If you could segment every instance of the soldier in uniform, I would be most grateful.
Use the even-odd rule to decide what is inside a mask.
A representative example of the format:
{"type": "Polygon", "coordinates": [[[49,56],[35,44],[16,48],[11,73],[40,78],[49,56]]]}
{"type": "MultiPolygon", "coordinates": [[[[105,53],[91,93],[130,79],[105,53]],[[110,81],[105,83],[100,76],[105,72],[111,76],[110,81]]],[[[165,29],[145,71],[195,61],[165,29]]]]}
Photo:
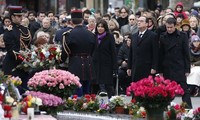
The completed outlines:
{"type": "Polygon", "coordinates": [[[17,70],[13,71],[13,69],[23,61],[23,58],[19,55],[19,51],[27,49],[30,43],[31,39],[31,35],[29,30],[21,25],[22,17],[23,13],[21,12],[22,8],[21,6],[9,6],[9,9],[10,17],[12,21],[12,23],[5,31],[3,39],[5,43],[5,46],[7,53],[3,62],[2,71],[7,75],[19,76],[22,80],[22,84],[20,88],[19,87],[20,93],[21,93],[25,92],[22,90],[27,88],[28,74],[28,73],[20,69],[21,70],[17,70]]]}
{"type": "Polygon", "coordinates": [[[74,74],[80,78],[80,81],[82,85],[82,87],[77,89],[76,92],[77,95],[80,96],[84,95],[89,93],[90,83],[90,81],[94,79],[94,72],[92,62],[92,55],[95,48],[96,43],[96,39],[94,34],[86,29],[82,24],[83,22],[82,16],[82,12],[78,10],[75,10],[71,12],[71,16],[72,22],[74,28],[63,33],[64,38],[63,36],[62,51],[62,56],[61,54],[62,61],[66,61],[64,60],[69,59],[68,70],[70,72],[73,74],[74,74]]]}

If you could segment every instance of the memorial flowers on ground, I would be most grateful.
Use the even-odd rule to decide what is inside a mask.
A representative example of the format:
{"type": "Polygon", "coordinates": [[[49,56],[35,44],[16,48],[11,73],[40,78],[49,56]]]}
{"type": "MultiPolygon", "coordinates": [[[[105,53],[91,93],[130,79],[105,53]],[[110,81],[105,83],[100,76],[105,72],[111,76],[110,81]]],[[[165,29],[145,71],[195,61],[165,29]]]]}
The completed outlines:
{"type": "Polygon", "coordinates": [[[56,69],[51,69],[49,70],[44,70],[40,72],[35,73],[35,75],[31,78],[29,79],[28,83],[28,87],[30,87],[30,89],[35,91],[39,91],[56,95],[64,99],[66,99],[73,94],[75,89],[82,86],[80,82],[79,83],[79,78],[73,74],[67,71],[56,69]]]}
{"type": "Polygon", "coordinates": [[[175,97],[177,95],[183,95],[184,93],[184,92],[180,85],[178,84],[174,81],[169,80],[159,76],[157,76],[154,78],[151,76],[147,77],[149,78],[145,78],[137,82],[132,82],[128,88],[127,89],[127,94],[128,96],[133,95],[133,96],[138,103],[146,109],[151,108],[162,108],[162,109],[166,108],[175,97]]]}

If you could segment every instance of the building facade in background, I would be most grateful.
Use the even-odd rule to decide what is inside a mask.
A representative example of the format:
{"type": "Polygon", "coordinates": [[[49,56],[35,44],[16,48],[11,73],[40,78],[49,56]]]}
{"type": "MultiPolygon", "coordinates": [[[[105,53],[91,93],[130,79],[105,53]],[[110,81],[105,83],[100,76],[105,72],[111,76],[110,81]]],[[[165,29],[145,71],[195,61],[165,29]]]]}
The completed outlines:
{"type": "MultiPolygon", "coordinates": [[[[162,5],[164,9],[168,7],[169,5],[173,6],[174,0],[4,0],[0,0],[0,10],[2,10],[6,8],[6,6],[11,5],[22,5],[25,9],[30,10],[35,10],[36,12],[41,11],[48,11],[50,10],[57,14],[64,10],[68,12],[70,12],[71,7],[75,7],[80,8],[86,7],[90,9],[93,8],[96,10],[100,10],[102,14],[107,13],[107,10],[110,3],[114,9],[114,7],[120,7],[124,5],[128,6],[131,9],[135,12],[140,7],[144,7],[142,8],[154,10],[157,3],[159,1],[162,5]]],[[[176,0],[177,1],[186,1],[192,3],[190,0],[176,0]]]]}

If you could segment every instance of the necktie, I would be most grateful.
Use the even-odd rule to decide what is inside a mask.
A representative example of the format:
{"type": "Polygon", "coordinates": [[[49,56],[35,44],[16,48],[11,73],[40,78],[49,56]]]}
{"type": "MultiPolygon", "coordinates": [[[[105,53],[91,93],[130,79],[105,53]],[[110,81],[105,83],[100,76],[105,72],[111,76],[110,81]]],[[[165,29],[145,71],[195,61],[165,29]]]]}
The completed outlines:
{"type": "Polygon", "coordinates": [[[139,34],[139,37],[142,38],[142,35],[144,34],[139,34]]]}

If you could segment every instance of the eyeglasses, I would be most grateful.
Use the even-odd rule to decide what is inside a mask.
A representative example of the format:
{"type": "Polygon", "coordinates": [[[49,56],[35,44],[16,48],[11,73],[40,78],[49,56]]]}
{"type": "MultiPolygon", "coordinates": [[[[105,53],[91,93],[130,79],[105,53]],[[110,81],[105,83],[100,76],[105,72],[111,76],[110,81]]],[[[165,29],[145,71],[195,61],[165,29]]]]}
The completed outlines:
{"type": "Polygon", "coordinates": [[[130,19],[128,20],[133,20],[134,21],[136,19],[130,19]]]}

